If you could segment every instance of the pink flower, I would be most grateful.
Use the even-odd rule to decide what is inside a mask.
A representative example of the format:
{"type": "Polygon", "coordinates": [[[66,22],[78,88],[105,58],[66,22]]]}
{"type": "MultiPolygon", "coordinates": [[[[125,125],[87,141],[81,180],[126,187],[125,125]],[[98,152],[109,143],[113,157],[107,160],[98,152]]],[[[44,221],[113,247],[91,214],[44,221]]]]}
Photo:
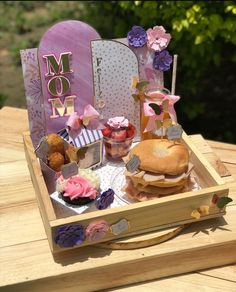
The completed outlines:
{"type": "Polygon", "coordinates": [[[88,239],[90,241],[98,241],[102,239],[106,234],[109,229],[109,226],[107,222],[103,220],[100,220],[89,224],[86,229],[86,239],[88,239]]]}
{"type": "Polygon", "coordinates": [[[77,198],[88,197],[91,199],[95,199],[97,195],[97,191],[95,187],[87,180],[84,178],[80,176],[73,176],[68,179],[66,185],[64,189],[65,193],[64,192],[63,196],[68,197],[72,200],[77,198]]]}
{"type": "Polygon", "coordinates": [[[148,29],[147,32],[147,47],[152,50],[155,51],[159,52],[166,48],[170,42],[171,36],[168,32],[167,34],[166,31],[163,26],[156,26],[152,29],[148,29]]]}
{"type": "Polygon", "coordinates": [[[118,129],[123,128],[127,128],[129,124],[128,118],[127,120],[125,117],[121,116],[117,117],[116,117],[108,119],[107,124],[112,128],[118,129]]]}

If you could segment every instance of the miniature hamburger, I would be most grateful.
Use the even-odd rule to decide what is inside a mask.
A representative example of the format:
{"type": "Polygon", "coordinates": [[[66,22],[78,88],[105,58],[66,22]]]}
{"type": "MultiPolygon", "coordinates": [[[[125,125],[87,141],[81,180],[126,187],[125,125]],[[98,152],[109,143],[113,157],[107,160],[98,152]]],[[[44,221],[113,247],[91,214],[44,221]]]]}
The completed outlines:
{"type": "Polygon", "coordinates": [[[188,183],[190,171],[189,156],[188,149],[182,144],[178,142],[174,142],[164,139],[154,139],[150,140],[145,140],[136,145],[130,152],[128,158],[131,159],[134,155],[138,157],[140,162],[138,168],[133,172],[126,171],[125,174],[127,183],[125,187],[125,191],[131,198],[139,201],[143,201],[155,198],[178,193],[186,190],[188,183]]]}

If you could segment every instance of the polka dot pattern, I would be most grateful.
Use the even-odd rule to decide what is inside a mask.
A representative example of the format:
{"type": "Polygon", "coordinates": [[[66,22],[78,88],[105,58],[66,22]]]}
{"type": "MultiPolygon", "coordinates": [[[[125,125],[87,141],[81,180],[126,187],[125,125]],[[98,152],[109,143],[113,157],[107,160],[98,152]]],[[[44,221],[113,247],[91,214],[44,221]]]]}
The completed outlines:
{"type": "Polygon", "coordinates": [[[110,40],[96,40],[91,42],[93,67],[94,83],[95,106],[101,116],[105,119],[116,116],[124,116],[130,120],[130,122],[134,124],[139,134],[140,130],[140,116],[139,103],[134,101],[132,95],[133,91],[131,85],[133,77],[139,75],[137,58],[133,51],[131,50],[125,45],[119,42],[110,40]]]}

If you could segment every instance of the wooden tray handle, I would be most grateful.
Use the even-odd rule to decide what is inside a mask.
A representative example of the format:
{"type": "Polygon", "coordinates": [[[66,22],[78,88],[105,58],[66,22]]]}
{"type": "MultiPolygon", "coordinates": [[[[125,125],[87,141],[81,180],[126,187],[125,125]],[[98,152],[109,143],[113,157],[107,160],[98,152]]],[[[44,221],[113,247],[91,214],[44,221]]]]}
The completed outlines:
{"type": "Polygon", "coordinates": [[[120,250],[126,250],[137,249],[151,246],[162,243],[175,237],[180,234],[183,230],[187,228],[190,224],[184,224],[173,230],[164,234],[148,239],[129,242],[121,242],[111,241],[97,244],[96,247],[109,249],[120,250]]]}

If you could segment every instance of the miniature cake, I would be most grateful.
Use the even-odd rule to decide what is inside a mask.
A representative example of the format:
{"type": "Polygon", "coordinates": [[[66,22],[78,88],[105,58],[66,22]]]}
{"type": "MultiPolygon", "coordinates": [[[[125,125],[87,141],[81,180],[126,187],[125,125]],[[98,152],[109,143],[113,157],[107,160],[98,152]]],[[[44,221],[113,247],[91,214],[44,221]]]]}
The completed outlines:
{"type": "Polygon", "coordinates": [[[130,152],[129,156],[130,158],[134,155],[138,157],[140,162],[137,170],[133,172],[126,171],[125,175],[126,175],[127,184],[125,190],[130,197],[141,201],[172,194],[181,192],[186,189],[190,171],[189,170],[189,153],[187,149],[183,144],[176,142],[172,142],[165,139],[153,139],[151,140],[145,140],[136,145],[130,152]]]}
{"type": "Polygon", "coordinates": [[[61,175],[57,180],[56,186],[56,190],[60,193],[61,197],[66,203],[74,205],[83,205],[89,203],[93,201],[97,198],[99,191],[100,183],[99,178],[96,173],[89,169],[79,169],[79,175],[72,176],[66,179],[61,175]]]}

